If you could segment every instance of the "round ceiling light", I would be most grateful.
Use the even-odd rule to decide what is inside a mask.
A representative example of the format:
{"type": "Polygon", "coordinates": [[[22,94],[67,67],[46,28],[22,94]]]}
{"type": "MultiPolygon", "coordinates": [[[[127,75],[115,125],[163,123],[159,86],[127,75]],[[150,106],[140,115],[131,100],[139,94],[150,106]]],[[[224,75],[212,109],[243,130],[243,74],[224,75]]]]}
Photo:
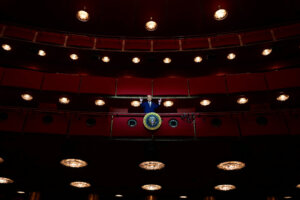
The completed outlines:
{"type": "Polygon", "coordinates": [[[139,167],[146,170],[160,170],[164,168],[165,166],[165,164],[161,162],[157,161],[146,161],[141,163],[140,162],[139,167]]]}
{"type": "Polygon", "coordinates": [[[59,99],[59,103],[64,104],[69,104],[70,103],[70,99],[67,97],[60,97],[59,99]]]}
{"type": "Polygon", "coordinates": [[[42,56],[46,56],[46,52],[44,50],[40,49],[38,52],[38,55],[44,57],[42,56]]]}
{"type": "Polygon", "coordinates": [[[116,194],[115,197],[116,197],[120,198],[124,196],[121,194],[116,194]]]}
{"type": "Polygon", "coordinates": [[[237,99],[237,103],[240,104],[246,104],[248,102],[248,98],[244,97],[241,97],[237,99]]]}
{"type": "Polygon", "coordinates": [[[163,105],[166,107],[172,107],[174,105],[173,101],[167,100],[169,101],[164,101],[163,105]]]}
{"type": "Polygon", "coordinates": [[[1,156],[0,158],[0,164],[5,162],[4,161],[4,160],[1,156]]]}
{"type": "Polygon", "coordinates": [[[154,191],[161,190],[162,187],[160,185],[154,184],[147,184],[145,185],[144,186],[143,184],[142,189],[150,191],[154,191]]]}
{"type": "Polygon", "coordinates": [[[25,94],[21,94],[21,98],[25,101],[32,101],[33,100],[33,96],[27,93],[23,93],[25,94]]]}
{"type": "Polygon", "coordinates": [[[71,182],[70,185],[77,188],[87,188],[91,186],[91,184],[87,182],[79,181],[73,181],[75,182],[71,182]]]}
{"type": "Polygon", "coordinates": [[[184,195],[183,196],[179,196],[179,198],[183,199],[187,199],[188,197],[184,195]]]}
{"type": "Polygon", "coordinates": [[[110,58],[107,56],[103,56],[105,57],[102,57],[101,61],[102,59],[102,62],[106,63],[110,62],[110,58]]]}
{"type": "Polygon", "coordinates": [[[140,101],[134,100],[136,101],[132,101],[131,104],[131,106],[135,107],[139,107],[140,105],[140,101]]]}
{"type": "Polygon", "coordinates": [[[78,60],[79,58],[77,54],[70,54],[70,58],[73,60],[78,60]]]}
{"type": "Polygon", "coordinates": [[[227,56],[228,61],[229,60],[232,60],[236,58],[236,54],[232,53],[229,53],[227,56]]]}
{"type": "Polygon", "coordinates": [[[203,106],[209,106],[211,103],[212,102],[208,99],[204,99],[200,101],[200,105],[203,106]]]}
{"type": "Polygon", "coordinates": [[[285,94],[280,94],[280,95],[276,98],[278,102],[279,101],[283,102],[288,100],[289,99],[289,95],[285,94]]]}
{"type": "Polygon", "coordinates": [[[89,13],[84,10],[80,10],[76,13],[78,14],[76,15],[78,20],[82,22],[87,22],[89,19],[89,13]]]}
{"type": "Polygon", "coordinates": [[[12,47],[8,44],[2,44],[2,49],[6,51],[11,51],[12,49],[12,47]]]}
{"type": "Polygon", "coordinates": [[[155,21],[151,20],[147,22],[146,21],[145,27],[147,31],[155,31],[156,30],[158,25],[157,24],[155,21]]]}
{"type": "Polygon", "coordinates": [[[65,159],[60,162],[60,163],[65,166],[67,167],[74,168],[79,168],[86,167],[88,165],[87,162],[79,159],[65,159]]]}
{"type": "Polygon", "coordinates": [[[223,162],[217,165],[218,168],[223,170],[230,171],[235,170],[239,170],[245,167],[246,166],[245,163],[238,161],[226,161],[228,162],[223,162]]]}
{"type": "Polygon", "coordinates": [[[96,101],[95,99],[95,105],[98,106],[104,106],[105,105],[105,101],[101,99],[97,99],[96,101]]]}
{"type": "Polygon", "coordinates": [[[0,177],[0,184],[10,184],[14,182],[12,179],[4,177],[0,177]]]}
{"type": "Polygon", "coordinates": [[[219,21],[223,20],[228,16],[228,12],[224,9],[219,9],[215,12],[214,17],[215,19],[219,21]]]}
{"type": "Polygon", "coordinates": [[[282,198],[287,199],[292,199],[292,196],[285,196],[282,198]]]}
{"type": "Polygon", "coordinates": [[[197,63],[201,63],[203,59],[202,58],[201,56],[197,56],[194,58],[194,62],[197,63]]]}
{"type": "Polygon", "coordinates": [[[229,184],[221,184],[223,185],[218,185],[214,187],[216,189],[214,190],[224,191],[228,191],[236,189],[236,186],[229,184]]]}
{"type": "Polygon", "coordinates": [[[163,59],[163,62],[166,64],[172,63],[170,62],[172,61],[171,58],[167,57],[163,59]]]}
{"type": "Polygon", "coordinates": [[[23,191],[17,191],[18,194],[25,194],[25,192],[23,191]]]}
{"type": "Polygon", "coordinates": [[[138,64],[140,62],[140,58],[136,57],[135,56],[132,60],[133,63],[138,64]]]}
{"type": "Polygon", "coordinates": [[[268,49],[264,49],[262,52],[262,55],[265,56],[267,56],[271,54],[272,50],[271,48],[266,48],[268,49]]]}

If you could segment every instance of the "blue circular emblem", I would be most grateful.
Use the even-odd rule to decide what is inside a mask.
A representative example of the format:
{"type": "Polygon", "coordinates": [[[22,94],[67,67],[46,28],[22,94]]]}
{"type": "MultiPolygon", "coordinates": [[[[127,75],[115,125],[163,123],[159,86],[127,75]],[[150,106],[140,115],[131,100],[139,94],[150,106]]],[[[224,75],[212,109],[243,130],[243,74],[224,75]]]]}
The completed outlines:
{"type": "Polygon", "coordinates": [[[151,130],[156,130],[160,127],[162,122],[161,117],[156,113],[152,112],[150,113],[149,113],[144,116],[143,123],[146,129],[151,130]]]}

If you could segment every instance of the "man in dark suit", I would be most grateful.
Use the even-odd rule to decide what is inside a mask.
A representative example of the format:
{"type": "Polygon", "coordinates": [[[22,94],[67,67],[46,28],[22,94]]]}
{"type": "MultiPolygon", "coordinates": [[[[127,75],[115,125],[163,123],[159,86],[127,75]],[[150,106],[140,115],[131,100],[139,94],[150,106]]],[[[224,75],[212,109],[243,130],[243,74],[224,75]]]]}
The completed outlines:
{"type": "Polygon", "coordinates": [[[157,104],[153,102],[152,101],[152,95],[147,95],[147,101],[145,102],[144,103],[142,98],[140,98],[140,104],[143,109],[144,109],[144,113],[156,112],[154,111],[161,105],[161,101],[163,100],[159,99],[158,101],[158,104],[157,104]]]}

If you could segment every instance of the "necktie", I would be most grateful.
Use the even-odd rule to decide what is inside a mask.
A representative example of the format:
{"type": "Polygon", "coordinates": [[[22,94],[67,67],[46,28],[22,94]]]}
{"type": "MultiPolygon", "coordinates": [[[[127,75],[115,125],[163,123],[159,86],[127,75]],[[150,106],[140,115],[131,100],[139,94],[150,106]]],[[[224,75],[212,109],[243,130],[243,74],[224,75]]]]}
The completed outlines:
{"type": "Polygon", "coordinates": [[[151,107],[151,101],[147,102],[149,103],[149,107],[151,107]]]}

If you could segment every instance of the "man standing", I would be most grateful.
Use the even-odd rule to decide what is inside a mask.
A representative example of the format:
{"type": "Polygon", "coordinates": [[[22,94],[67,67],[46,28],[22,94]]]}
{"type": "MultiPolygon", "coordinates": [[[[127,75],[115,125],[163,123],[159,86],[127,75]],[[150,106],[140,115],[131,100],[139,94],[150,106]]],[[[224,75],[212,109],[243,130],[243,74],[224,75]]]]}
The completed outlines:
{"type": "Polygon", "coordinates": [[[144,103],[142,98],[140,98],[140,104],[143,109],[144,109],[144,113],[146,113],[155,112],[155,111],[161,104],[162,99],[161,98],[158,100],[158,104],[157,104],[153,102],[152,101],[152,95],[147,95],[147,101],[145,102],[144,103]]]}

